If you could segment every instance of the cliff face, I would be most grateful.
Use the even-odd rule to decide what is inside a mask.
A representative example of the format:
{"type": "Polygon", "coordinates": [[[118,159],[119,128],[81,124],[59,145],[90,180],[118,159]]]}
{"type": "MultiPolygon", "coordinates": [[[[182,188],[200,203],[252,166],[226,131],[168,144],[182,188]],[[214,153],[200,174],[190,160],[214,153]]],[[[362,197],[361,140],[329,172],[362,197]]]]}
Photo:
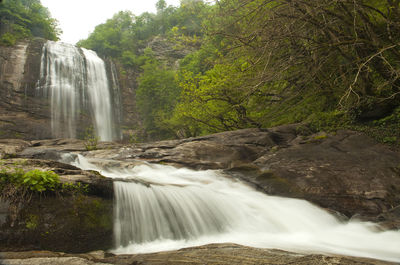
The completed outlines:
{"type": "MultiPolygon", "coordinates": [[[[42,39],[35,39],[28,42],[23,42],[13,47],[1,47],[0,54],[0,138],[43,139],[58,137],[52,132],[52,110],[51,102],[48,95],[43,95],[39,88],[43,83],[40,76],[43,47],[46,41],[42,39]]],[[[134,127],[137,122],[134,100],[135,90],[135,80],[131,80],[117,69],[120,67],[113,65],[112,61],[106,60],[106,66],[107,76],[110,82],[115,82],[120,84],[119,89],[111,88],[111,92],[112,114],[115,118],[115,125],[122,128],[121,135],[125,135],[125,139],[129,137],[129,130],[134,127]]],[[[88,127],[91,123],[93,111],[84,108],[78,111],[78,115],[76,118],[76,138],[84,138],[88,127]]],[[[84,106],[89,104],[82,101],[89,101],[87,95],[82,98],[80,103],[84,106]]]]}
{"type": "Polygon", "coordinates": [[[49,119],[50,119],[50,114],[48,101],[40,98],[35,97],[35,89],[40,73],[40,65],[41,51],[44,40],[36,39],[28,43],[20,43],[14,47],[2,47],[0,53],[0,138],[18,138],[31,139],[50,138],[51,134],[49,119]]]}

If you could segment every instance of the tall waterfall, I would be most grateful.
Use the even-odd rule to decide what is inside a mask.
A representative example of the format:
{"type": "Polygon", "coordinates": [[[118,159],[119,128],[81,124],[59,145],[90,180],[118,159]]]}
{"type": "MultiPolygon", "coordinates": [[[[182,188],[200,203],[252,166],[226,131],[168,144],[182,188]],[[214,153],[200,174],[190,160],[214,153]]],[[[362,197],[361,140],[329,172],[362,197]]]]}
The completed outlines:
{"type": "Polygon", "coordinates": [[[37,89],[39,95],[49,98],[51,111],[51,124],[52,132],[54,137],[70,138],[76,138],[78,130],[85,131],[82,127],[82,119],[89,117],[93,124],[85,124],[86,128],[93,127],[96,134],[102,141],[108,141],[118,139],[119,135],[116,122],[115,123],[113,108],[119,108],[120,106],[113,106],[113,97],[119,97],[119,95],[113,95],[114,92],[119,90],[109,86],[116,83],[108,80],[105,64],[103,60],[97,56],[95,52],[85,49],[81,49],[69,44],[49,41],[47,41],[43,48],[40,74],[41,78],[37,89]]]}
{"type": "Polygon", "coordinates": [[[367,222],[342,222],[324,210],[317,207],[306,201],[302,200],[270,196],[255,190],[244,183],[227,177],[218,171],[194,171],[186,169],[178,169],[168,166],[144,164],[133,167],[115,168],[116,161],[93,159],[89,160],[81,156],[71,163],[84,169],[99,170],[103,175],[119,179],[114,181],[115,201],[114,228],[116,246],[115,253],[141,253],[161,251],[206,244],[228,242],[262,248],[273,248],[306,253],[327,253],[374,258],[391,261],[400,262],[400,231],[382,231],[377,225],[367,222]]]}

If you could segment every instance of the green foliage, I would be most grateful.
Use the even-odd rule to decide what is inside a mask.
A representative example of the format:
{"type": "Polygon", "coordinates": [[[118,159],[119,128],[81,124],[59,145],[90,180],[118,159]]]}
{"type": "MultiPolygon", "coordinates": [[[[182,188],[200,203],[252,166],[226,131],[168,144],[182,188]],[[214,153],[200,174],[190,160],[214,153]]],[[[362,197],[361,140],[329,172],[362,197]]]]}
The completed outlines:
{"type": "Polygon", "coordinates": [[[83,184],[80,182],[75,183],[71,183],[67,182],[69,183],[63,183],[61,187],[62,192],[64,192],[74,194],[87,194],[89,191],[89,185],[87,184],[83,184]]]}
{"type": "Polygon", "coordinates": [[[385,117],[381,119],[363,123],[355,124],[351,124],[348,128],[364,132],[374,138],[380,142],[394,146],[400,147],[400,106],[394,110],[392,114],[385,117]]]}
{"type": "Polygon", "coordinates": [[[27,229],[28,228],[30,230],[34,230],[38,227],[39,221],[39,216],[32,214],[30,214],[27,219],[25,223],[27,229]]]}
{"type": "Polygon", "coordinates": [[[44,171],[37,169],[30,170],[25,172],[22,168],[23,164],[22,162],[16,162],[9,166],[5,166],[5,161],[1,161],[0,165],[2,168],[0,172],[0,190],[2,193],[1,198],[6,200],[17,201],[23,201],[34,194],[39,194],[51,192],[58,192],[70,194],[84,194],[88,192],[88,185],[79,182],[74,184],[70,183],[61,183],[58,175],[52,171],[44,171]],[[19,194],[23,197],[18,198],[19,194]]]}
{"type": "Polygon", "coordinates": [[[173,136],[164,122],[169,118],[178,99],[180,93],[180,89],[175,82],[174,71],[166,70],[154,57],[151,50],[145,51],[146,61],[142,68],[143,72],[139,78],[139,86],[136,92],[137,105],[144,122],[144,127],[147,133],[146,138],[157,139],[164,139],[173,136]]]}
{"type": "Polygon", "coordinates": [[[15,45],[17,39],[16,38],[13,34],[7,32],[2,35],[1,34],[0,41],[0,45],[8,46],[12,46],[15,45]]]}
{"type": "Polygon", "coordinates": [[[157,13],[136,16],[128,12],[120,12],[104,24],[98,26],[88,39],[80,42],[82,46],[95,50],[100,54],[111,57],[120,62],[125,69],[130,68],[135,71],[121,69],[121,73],[135,72],[139,75],[136,96],[137,104],[144,130],[144,139],[149,140],[179,137],[185,137],[250,127],[267,127],[290,123],[303,123],[313,131],[332,131],[342,128],[348,128],[369,131],[383,142],[396,144],[400,138],[399,132],[400,77],[397,72],[400,67],[400,8],[397,2],[368,0],[362,1],[345,0],[341,1],[321,0],[314,1],[288,0],[221,0],[215,5],[208,5],[202,1],[184,0],[178,8],[167,6],[164,0],[157,2],[157,13]]]}
{"type": "Polygon", "coordinates": [[[43,192],[47,190],[49,190],[54,191],[56,187],[60,184],[59,177],[58,175],[51,171],[43,171],[36,169],[35,169],[25,173],[22,177],[22,179],[18,180],[18,184],[26,186],[28,188],[33,191],[39,192],[43,192]]]}
{"type": "Polygon", "coordinates": [[[39,0],[5,0],[0,3],[0,15],[1,19],[0,30],[0,45],[14,45],[17,40],[33,37],[40,37],[51,40],[57,40],[61,32],[58,27],[56,19],[51,18],[49,11],[46,8],[42,6],[39,0]]]}
{"type": "Polygon", "coordinates": [[[85,142],[84,144],[87,151],[97,150],[97,146],[98,144],[99,138],[96,134],[94,130],[93,126],[89,126],[91,127],[86,128],[85,135],[84,140],[85,138],[85,142]]]}
{"type": "Polygon", "coordinates": [[[73,210],[73,216],[79,216],[79,225],[83,225],[87,228],[95,229],[102,228],[111,228],[113,224],[113,220],[108,211],[108,205],[103,202],[99,199],[92,199],[90,200],[86,197],[81,195],[76,197],[74,201],[73,210]]]}

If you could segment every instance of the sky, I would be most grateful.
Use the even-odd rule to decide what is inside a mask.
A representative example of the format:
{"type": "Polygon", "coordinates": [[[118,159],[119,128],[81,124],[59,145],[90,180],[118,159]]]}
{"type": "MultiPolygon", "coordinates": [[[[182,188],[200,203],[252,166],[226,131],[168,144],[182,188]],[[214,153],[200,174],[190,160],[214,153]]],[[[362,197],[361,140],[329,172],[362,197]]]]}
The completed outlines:
{"type": "MultiPolygon", "coordinates": [[[[156,11],[155,5],[158,0],[81,0],[70,0],[66,1],[54,0],[41,0],[42,5],[48,8],[53,18],[57,19],[62,30],[61,41],[73,44],[82,39],[86,39],[96,26],[103,23],[117,12],[128,10],[137,16],[145,12],[150,12],[155,13],[156,11]]],[[[179,6],[180,4],[180,0],[166,0],[168,5],[179,6]]]]}

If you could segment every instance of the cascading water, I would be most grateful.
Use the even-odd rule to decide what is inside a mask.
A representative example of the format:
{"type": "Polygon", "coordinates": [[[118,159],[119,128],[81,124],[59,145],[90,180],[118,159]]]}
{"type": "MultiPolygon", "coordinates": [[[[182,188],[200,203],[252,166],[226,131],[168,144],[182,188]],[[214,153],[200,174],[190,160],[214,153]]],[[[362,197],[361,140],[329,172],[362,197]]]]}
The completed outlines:
{"type": "Polygon", "coordinates": [[[41,77],[37,90],[39,95],[50,99],[52,132],[54,137],[71,138],[77,138],[77,129],[80,117],[83,113],[88,112],[85,116],[91,116],[96,135],[103,141],[109,141],[119,139],[119,133],[116,133],[116,127],[112,111],[112,98],[111,94],[114,90],[109,87],[110,83],[107,77],[105,65],[104,61],[97,56],[95,52],[78,48],[70,44],[48,41],[44,45],[42,55],[41,69],[40,73],[41,77]]]}
{"type": "Polygon", "coordinates": [[[112,103],[107,76],[103,60],[99,58],[95,52],[87,49],[82,49],[86,60],[87,68],[87,89],[94,116],[95,128],[98,136],[103,140],[113,140],[113,124],[111,108],[111,103],[112,103]]]}
{"type": "Polygon", "coordinates": [[[176,249],[204,244],[230,242],[259,248],[274,248],[307,253],[328,253],[375,258],[390,261],[400,262],[400,231],[381,231],[376,224],[365,222],[341,222],[325,211],[303,200],[285,198],[270,196],[257,191],[242,182],[227,178],[220,171],[194,171],[186,169],[178,169],[168,166],[144,164],[130,168],[120,169],[112,166],[115,162],[95,159],[89,160],[79,155],[73,164],[84,169],[99,170],[103,175],[119,179],[114,181],[115,201],[114,231],[116,244],[115,253],[142,253],[176,249]]]}

